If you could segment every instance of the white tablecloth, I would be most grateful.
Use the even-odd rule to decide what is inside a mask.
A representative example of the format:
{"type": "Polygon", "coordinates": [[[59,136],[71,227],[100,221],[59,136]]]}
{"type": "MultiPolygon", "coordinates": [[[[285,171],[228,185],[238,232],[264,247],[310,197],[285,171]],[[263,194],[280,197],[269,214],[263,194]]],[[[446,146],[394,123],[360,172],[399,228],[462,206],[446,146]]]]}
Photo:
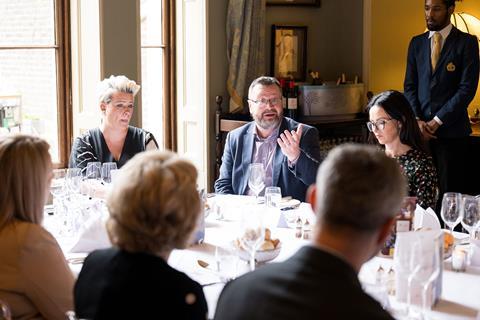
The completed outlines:
{"type": "MultiPolygon", "coordinates": [[[[229,213],[224,215],[225,220],[216,220],[215,216],[211,214],[206,220],[205,239],[203,243],[192,246],[184,250],[174,250],[171,254],[168,262],[173,267],[185,273],[201,284],[219,282],[220,278],[215,269],[216,262],[215,251],[216,246],[227,246],[238,233],[238,221],[235,217],[241,212],[241,207],[247,202],[252,200],[248,197],[236,196],[220,197],[222,204],[222,210],[229,213]],[[203,268],[198,265],[198,260],[202,260],[210,264],[208,268],[203,268]]],[[[442,298],[433,309],[434,319],[476,319],[480,305],[480,268],[469,267],[465,273],[452,272],[450,265],[450,260],[446,260],[444,265],[442,298]]],[[[270,223],[273,238],[280,238],[282,245],[280,254],[271,262],[280,262],[290,257],[302,246],[310,244],[309,240],[295,238],[295,230],[288,228],[277,228],[270,223]]],[[[360,273],[360,279],[369,281],[370,277],[375,277],[375,273],[380,264],[386,271],[394,261],[392,259],[375,257],[365,264],[360,273]]],[[[218,298],[223,286],[220,282],[220,284],[205,286],[204,291],[209,309],[209,318],[213,318],[218,298]]],[[[300,207],[292,213],[304,219],[308,218],[310,222],[314,222],[315,218],[308,204],[302,203],[300,207]]],[[[77,275],[81,268],[78,258],[87,254],[71,254],[66,251],[66,256],[71,262],[72,269],[77,275]]],[[[239,273],[248,272],[247,262],[242,261],[239,264],[239,273]]],[[[60,244],[64,243],[63,248],[68,248],[64,239],[59,239],[60,244]]]]}

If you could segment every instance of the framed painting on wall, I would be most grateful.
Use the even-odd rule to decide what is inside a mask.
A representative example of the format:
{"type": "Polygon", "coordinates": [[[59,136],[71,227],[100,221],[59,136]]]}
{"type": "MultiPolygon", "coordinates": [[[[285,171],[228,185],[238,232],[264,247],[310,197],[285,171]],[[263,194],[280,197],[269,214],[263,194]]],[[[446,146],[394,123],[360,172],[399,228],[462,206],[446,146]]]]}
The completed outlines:
{"type": "Polygon", "coordinates": [[[271,67],[271,74],[278,79],[279,78],[288,78],[297,81],[304,81],[306,77],[307,27],[305,26],[288,26],[272,25],[271,67]]]}
{"type": "Polygon", "coordinates": [[[320,0],[267,0],[267,2],[266,2],[268,6],[313,6],[320,7],[320,0]]]}

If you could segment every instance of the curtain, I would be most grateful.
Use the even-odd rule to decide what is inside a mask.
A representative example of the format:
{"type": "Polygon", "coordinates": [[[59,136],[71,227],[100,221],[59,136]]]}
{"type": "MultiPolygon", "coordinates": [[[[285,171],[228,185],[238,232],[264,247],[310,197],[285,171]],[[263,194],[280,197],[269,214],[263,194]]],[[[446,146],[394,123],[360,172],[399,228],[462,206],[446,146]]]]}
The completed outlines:
{"type": "Polygon", "coordinates": [[[226,29],[227,37],[227,54],[229,61],[229,69],[227,83],[227,89],[230,95],[229,112],[240,112],[244,110],[244,99],[248,94],[248,88],[251,82],[259,76],[264,75],[265,69],[265,26],[266,0],[230,0],[228,4],[227,21],[226,29]]]}

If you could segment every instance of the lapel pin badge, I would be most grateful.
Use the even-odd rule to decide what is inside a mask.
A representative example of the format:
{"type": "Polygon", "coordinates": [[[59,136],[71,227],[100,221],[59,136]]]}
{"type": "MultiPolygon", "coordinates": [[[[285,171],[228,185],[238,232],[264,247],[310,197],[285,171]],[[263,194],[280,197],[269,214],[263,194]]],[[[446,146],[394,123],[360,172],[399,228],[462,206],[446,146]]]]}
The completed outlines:
{"type": "Polygon", "coordinates": [[[447,69],[447,71],[451,72],[455,71],[456,67],[455,66],[451,61],[450,63],[448,63],[446,67],[447,69]]]}

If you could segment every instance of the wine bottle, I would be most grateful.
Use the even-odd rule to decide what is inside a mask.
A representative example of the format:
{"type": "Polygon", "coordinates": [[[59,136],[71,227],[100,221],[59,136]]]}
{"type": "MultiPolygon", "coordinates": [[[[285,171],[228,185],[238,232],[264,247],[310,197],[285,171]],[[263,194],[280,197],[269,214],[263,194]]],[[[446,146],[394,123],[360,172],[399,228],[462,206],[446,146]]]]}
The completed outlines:
{"type": "Polygon", "coordinates": [[[294,81],[290,81],[289,84],[288,96],[287,109],[287,116],[295,120],[297,119],[297,117],[298,95],[294,81]]]}

